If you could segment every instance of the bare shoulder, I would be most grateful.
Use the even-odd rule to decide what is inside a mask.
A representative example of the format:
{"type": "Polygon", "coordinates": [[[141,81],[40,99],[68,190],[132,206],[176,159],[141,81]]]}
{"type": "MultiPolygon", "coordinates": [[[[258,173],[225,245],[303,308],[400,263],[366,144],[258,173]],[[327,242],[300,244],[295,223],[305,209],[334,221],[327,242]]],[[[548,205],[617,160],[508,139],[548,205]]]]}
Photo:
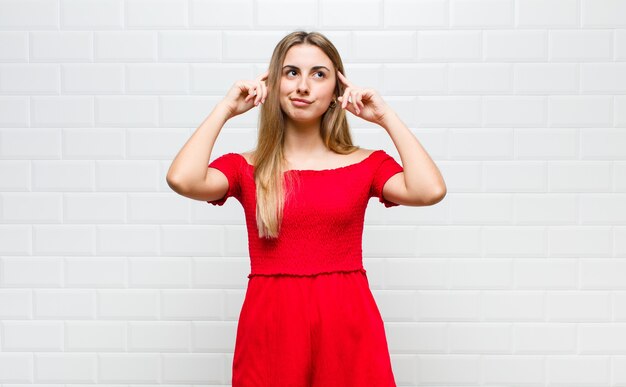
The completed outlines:
{"type": "Polygon", "coordinates": [[[338,160],[344,165],[348,165],[361,163],[361,162],[366,160],[375,150],[363,148],[358,148],[358,149],[346,155],[342,155],[338,156],[338,160]]]}
{"type": "Polygon", "coordinates": [[[363,159],[369,157],[372,153],[376,151],[375,149],[358,148],[360,149],[358,150],[360,158],[363,159]]]}
{"type": "Polygon", "coordinates": [[[251,151],[247,151],[249,152],[244,152],[239,154],[244,157],[248,164],[252,165],[253,164],[252,160],[253,154],[255,152],[251,151]]]}

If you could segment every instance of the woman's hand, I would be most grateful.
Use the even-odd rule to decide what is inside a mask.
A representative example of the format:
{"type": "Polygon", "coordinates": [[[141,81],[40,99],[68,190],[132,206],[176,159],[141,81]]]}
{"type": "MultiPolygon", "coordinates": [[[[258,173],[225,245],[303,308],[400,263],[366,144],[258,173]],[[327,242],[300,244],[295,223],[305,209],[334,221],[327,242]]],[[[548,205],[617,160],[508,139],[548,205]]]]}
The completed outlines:
{"type": "Polygon", "coordinates": [[[235,82],[224,98],[221,102],[228,108],[231,118],[235,116],[246,112],[255,106],[257,106],[265,101],[268,93],[268,89],[265,83],[268,77],[269,70],[268,70],[254,80],[240,80],[235,82]]]}
{"type": "Polygon", "coordinates": [[[339,102],[341,102],[341,106],[357,116],[374,123],[381,124],[384,118],[385,114],[389,112],[390,108],[375,90],[366,88],[360,88],[354,85],[337,69],[337,74],[339,79],[346,87],[343,96],[338,97],[339,102]]]}

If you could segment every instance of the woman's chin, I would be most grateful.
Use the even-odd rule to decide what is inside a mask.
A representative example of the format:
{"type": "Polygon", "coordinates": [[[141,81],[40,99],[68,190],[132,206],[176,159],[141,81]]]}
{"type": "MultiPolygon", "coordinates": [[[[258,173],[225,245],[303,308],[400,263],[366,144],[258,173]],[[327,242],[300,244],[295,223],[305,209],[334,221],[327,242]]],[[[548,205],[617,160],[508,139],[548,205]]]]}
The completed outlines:
{"type": "Polygon", "coordinates": [[[309,112],[306,113],[297,111],[298,112],[293,112],[287,113],[285,114],[288,119],[294,122],[301,123],[309,123],[317,121],[321,118],[321,115],[317,115],[313,113],[309,112]]]}

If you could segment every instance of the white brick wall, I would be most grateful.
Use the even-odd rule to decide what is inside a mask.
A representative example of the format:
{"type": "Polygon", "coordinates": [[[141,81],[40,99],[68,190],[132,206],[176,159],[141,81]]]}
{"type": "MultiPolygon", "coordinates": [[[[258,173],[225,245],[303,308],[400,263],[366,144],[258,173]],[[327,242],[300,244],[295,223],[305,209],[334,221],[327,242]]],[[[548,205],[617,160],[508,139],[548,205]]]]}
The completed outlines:
{"type": "MultiPolygon", "coordinates": [[[[370,283],[385,322],[398,386],[626,386],[626,0],[304,0],[0,0],[0,386],[58,384],[229,386],[237,320],[243,300],[249,267],[243,210],[234,199],[222,208],[179,196],[168,188],[164,177],[175,154],[236,79],[250,79],[265,70],[275,44],[293,29],[317,30],[328,36],[341,52],[349,80],[378,90],[409,126],[439,166],[449,187],[447,197],[435,206],[385,208],[373,199],[367,212],[363,248],[370,283]]],[[[256,110],[230,120],[218,139],[212,159],[225,152],[248,149],[255,143],[256,110]]],[[[400,159],[388,136],[378,127],[350,115],[355,141],[365,148],[382,148],[400,159]]]]}

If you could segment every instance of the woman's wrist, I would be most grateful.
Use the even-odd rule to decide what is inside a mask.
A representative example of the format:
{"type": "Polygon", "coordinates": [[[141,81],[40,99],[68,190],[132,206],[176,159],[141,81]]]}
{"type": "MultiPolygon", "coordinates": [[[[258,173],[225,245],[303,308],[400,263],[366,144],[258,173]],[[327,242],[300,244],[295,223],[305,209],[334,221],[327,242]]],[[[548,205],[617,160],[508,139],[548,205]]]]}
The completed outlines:
{"type": "Polygon", "coordinates": [[[378,124],[384,128],[387,128],[392,120],[396,117],[393,117],[396,115],[394,110],[389,107],[388,107],[383,114],[379,117],[378,122],[378,124]]]}
{"type": "Polygon", "coordinates": [[[218,112],[224,116],[225,120],[227,120],[233,117],[234,115],[232,110],[228,104],[222,100],[215,105],[214,110],[218,112]]]}

